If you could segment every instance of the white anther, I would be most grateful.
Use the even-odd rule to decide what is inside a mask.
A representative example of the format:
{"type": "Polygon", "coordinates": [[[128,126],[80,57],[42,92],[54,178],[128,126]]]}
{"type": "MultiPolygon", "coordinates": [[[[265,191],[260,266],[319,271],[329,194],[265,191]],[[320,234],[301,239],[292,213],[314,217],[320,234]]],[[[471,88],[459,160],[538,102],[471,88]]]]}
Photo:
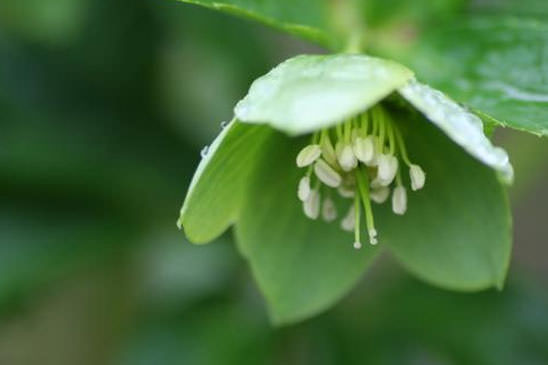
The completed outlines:
{"type": "Polygon", "coordinates": [[[413,191],[417,190],[422,189],[425,183],[425,174],[421,167],[417,165],[413,164],[412,164],[409,169],[409,173],[411,182],[411,187],[413,191]]]}
{"type": "Polygon", "coordinates": [[[402,186],[398,186],[394,189],[392,197],[392,209],[395,214],[402,215],[406,212],[407,206],[407,196],[405,188],[402,186]]]}
{"type": "Polygon", "coordinates": [[[378,242],[377,237],[377,233],[376,229],[373,228],[368,230],[369,240],[371,245],[376,245],[378,242]]]}
{"type": "Polygon", "coordinates": [[[381,204],[385,202],[388,198],[390,194],[390,188],[388,187],[383,186],[370,190],[370,196],[371,200],[378,204],[381,204]]]}
{"type": "Polygon", "coordinates": [[[306,201],[310,194],[311,190],[310,183],[310,179],[308,176],[303,176],[299,182],[297,195],[299,199],[304,202],[305,201],[306,201]]]}
{"type": "Polygon", "coordinates": [[[355,168],[358,162],[356,157],[353,152],[351,145],[338,142],[336,148],[337,160],[339,164],[344,171],[349,171],[355,168]]]}
{"type": "Polygon", "coordinates": [[[337,212],[336,207],[333,201],[330,197],[326,197],[323,202],[322,207],[322,216],[323,220],[327,222],[331,222],[335,220],[337,217],[337,212]]]}
{"type": "Polygon", "coordinates": [[[353,247],[356,249],[360,249],[362,246],[361,242],[357,241],[355,243],[354,241],[353,247]]]}
{"type": "Polygon", "coordinates": [[[358,160],[369,166],[373,165],[375,154],[375,144],[373,136],[369,136],[365,138],[357,137],[354,141],[353,146],[353,150],[354,154],[358,160]]]}
{"type": "Polygon", "coordinates": [[[354,205],[352,205],[349,210],[347,214],[345,216],[341,221],[341,228],[346,231],[351,232],[353,232],[355,227],[355,210],[354,205]]]}
{"type": "Polygon", "coordinates": [[[310,165],[314,162],[320,157],[321,153],[321,149],[319,145],[315,144],[310,144],[312,145],[308,145],[301,150],[297,156],[296,161],[297,167],[305,167],[310,165]]]}
{"type": "Polygon", "coordinates": [[[388,186],[394,179],[398,170],[398,159],[394,156],[386,154],[380,154],[378,157],[378,173],[377,178],[379,182],[382,186],[388,186]]]}
{"type": "Polygon", "coordinates": [[[339,195],[345,198],[353,198],[355,194],[354,189],[351,188],[343,185],[340,185],[337,189],[337,193],[338,191],[339,195]]]}
{"type": "Polygon", "coordinates": [[[303,208],[305,215],[309,218],[314,220],[318,218],[320,213],[320,194],[318,190],[312,190],[309,195],[307,199],[303,202],[303,208]]]}
{"type": "Polygon", "coordinates": [[[319,180],[329,187],[337,188],[341,184],[342,180],[341,176],[330,166],[323,160],[319,159],[314,166],[314,171],[319,180]]]}

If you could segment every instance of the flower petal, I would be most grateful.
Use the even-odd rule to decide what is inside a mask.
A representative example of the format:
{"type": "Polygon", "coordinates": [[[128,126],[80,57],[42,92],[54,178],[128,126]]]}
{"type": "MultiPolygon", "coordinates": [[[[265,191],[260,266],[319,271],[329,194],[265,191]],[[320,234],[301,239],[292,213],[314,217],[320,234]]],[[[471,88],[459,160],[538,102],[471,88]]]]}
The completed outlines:
{"type": "Polygon", "coordinates": [[[374,206],[375,220],[379,234],[379,244],[387,246],[401,263],[414,274],[426,281],[448,289],[463,290],[479,290],[494,286],[500,288],[504,283],[511,253],[511,219],[504,188],[498,180],[495,172],[472,157],[435,127],[421,118],[409,120],[405,137],[410,156],[417,161],[428,175],[428,183],[420,190],[407,193],[407,212],[402,216],[394,215],[388,204],[374,206]]]}
{"type": "Polygon", "coordinates": [[[398,90],[401,95],[438,127],[451,139],[463,148],[471,155],[492,168],[498,171],[506,183],[511,183],[513,179],[513,169],[507,154],[502,148],[494,147],[489,139],[485,136],[481,119],[458,104],[439,91],[417,81],[413,80],[398,90]]]}
{"type": "MultiPolygon", "coordinates": [[[[378,250],[366,244],[359,252],[353,248],[354,234],[343,231],[337,222],[328,223],[321,220],[309,220],[303,213],[301,203],[295,196],[295,189],[303,173],[295,166],[294,159],[300,148],[307,141],[300,139],[290,139],[281,134],[276,134],[277,138],[270,139],[262,146],[269,151],[264,154],[258,170],[254,172],[247,198],[244,203],[239,219],[235,226],[236,239],[241,252],[247,259],[260,289],[266,298],[272,320],[278,324],[285,324],[309,317],[326,309],[348,292],[369,265],[378,250]]],[[[332,198],[339,211],[345,211],[351,203],[333,194],[332,198]]]]}
{"type": "Polygon", "coordinates": [[[239,120],[249,123],[266,123],[279,130],[292,135],[304,134],[336,124],[367,109],[403,85],[413,77],[412,72],[400,64],[390,61],[363,55],[340,54],[338,55],[303,55],[287,60],[253,83],[246,97],[236,105],[235,114],[239,120]]]}
{"type": "Polygon", "coordinates": [[[219,135],[210,146],[195,172],[182,207],[180,217],[177,223],[179,227],[183,228],[188,239],[195,243],[205,243],[217,237],[233,223],[237,217],[245,192],[249,175],[254,166],[260,152],[261,143],[274,133],[271,129],[265,126],[254,126],[232,121],[219,135]]]}

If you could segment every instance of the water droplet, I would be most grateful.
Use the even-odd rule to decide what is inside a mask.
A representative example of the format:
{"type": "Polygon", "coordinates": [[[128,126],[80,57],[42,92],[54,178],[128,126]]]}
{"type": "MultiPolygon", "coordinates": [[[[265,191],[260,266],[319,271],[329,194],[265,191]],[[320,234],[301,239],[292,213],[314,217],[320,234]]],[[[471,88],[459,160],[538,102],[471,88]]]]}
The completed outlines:
{"type": "Polygon", "coordinates": [[[222,121],[220,124],[221,129],[227,128],[226,127],[228,124],[228,122],[226,121],[222,121]]]}
{"type": "Polygon", "coordinates": [[[207,155],[209,150],[209,146],[207,145],[201,150],[200,154],[202,158],[205,158],[207,155]]]}

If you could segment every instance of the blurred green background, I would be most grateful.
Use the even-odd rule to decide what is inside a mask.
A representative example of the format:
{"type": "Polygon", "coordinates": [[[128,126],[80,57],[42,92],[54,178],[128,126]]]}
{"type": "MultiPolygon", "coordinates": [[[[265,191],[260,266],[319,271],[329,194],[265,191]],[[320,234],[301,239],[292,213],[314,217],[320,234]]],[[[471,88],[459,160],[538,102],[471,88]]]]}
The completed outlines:
{"type": "MultiPolygon", "coordinates": [[[[302,324],[277,329],[270,327],[263,303],[244,260],[236,253],[229,234],[208,246],[191,246],[174,225],[187,187],[203,147],[219,132],[221,121],[231,118],[233,105],[244,94],[250,82],[281,61],[295,54],[322,50],[263,27],[203,9],[165,0],[2,0],[0,10],[0,364],[347,364],[548,364],[548,144],[542,139],[505,130],[496,132],[496,141],[510,151],[516,171],[516,184],[510,191],[514,215],[514,255],[506,288],[501,292],[492,291],[470,294],[447,292],[424,284],[405,274],[390,257],[384,257],[344,300],[328,312],[302,324]]],[[[480,8],[497,2],[478,2],[480,8]]]]}

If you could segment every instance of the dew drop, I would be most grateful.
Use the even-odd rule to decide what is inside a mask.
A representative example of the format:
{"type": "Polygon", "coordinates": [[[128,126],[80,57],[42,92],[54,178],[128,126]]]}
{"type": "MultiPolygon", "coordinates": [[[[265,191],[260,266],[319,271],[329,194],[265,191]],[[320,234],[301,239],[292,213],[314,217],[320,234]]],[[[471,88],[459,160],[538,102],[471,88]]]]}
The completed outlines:
{"type": "Polygon", "coordinates": [[[221,129],[227,128],[226,127],[228,124],[228,122],[226,121],[222,121],[220,124],[221,129]]]}
{"type": "Polygon", "coordinates": [[[200,152],[201,157],[204,158],[207,156],[209,150],[209,146],[207,145],[205,146],[204,147],[200,152]]]}

